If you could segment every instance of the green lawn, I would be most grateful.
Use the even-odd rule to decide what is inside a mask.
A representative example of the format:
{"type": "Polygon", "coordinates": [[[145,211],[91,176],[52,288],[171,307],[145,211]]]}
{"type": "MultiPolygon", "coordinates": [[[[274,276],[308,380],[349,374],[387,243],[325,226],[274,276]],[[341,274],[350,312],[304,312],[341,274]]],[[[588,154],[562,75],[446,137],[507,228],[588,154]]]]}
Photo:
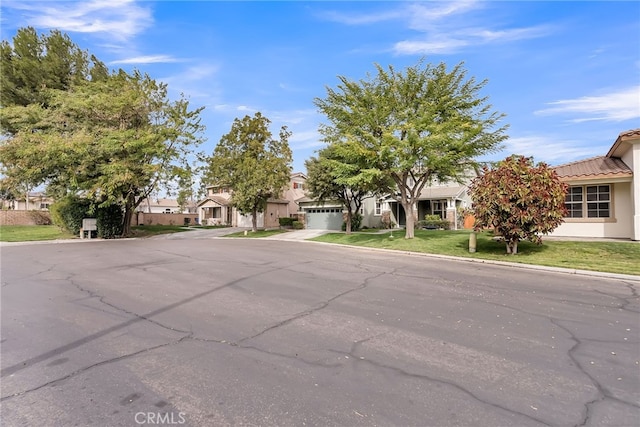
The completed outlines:
{"type": "Polygon", "coordinates": [[[331,233],[311,239],[315,241],[417,252],[530,264],[627,274],[640,275],[640,244],[635,242],[625,242],[545,241],[540,246],[527,242],[520,242],[518,249],[519,254],[512,256],[506,255],[505,243],[493,241],[491,233],[479,233],[477,237],[477,252],[472,254],[468,250],[469,231],[416,230],[414,239],[404,239],[404,229],[381,234],[357,233],[350,235],[339,233],[331,233]]]}
{"type": "Polygon", "coordinates": [[[78,238],[78,236],[73,236],[65,231],[61,231],[59,227],[52,225],[44,225],[22,226],[18,225],[16,226],[0,226],[0,241],[7,242],[34,241],[63,239],[78,238]]]}
{"type": "Polygon", "coordinates": [[[275,229],[273,230],[260,230],[253,232],[249,230],[245,236],[244,231],[228,234],[223,237],[246,238],[258,238],[267,237],[287,232],[287,230],[275,229]]]}

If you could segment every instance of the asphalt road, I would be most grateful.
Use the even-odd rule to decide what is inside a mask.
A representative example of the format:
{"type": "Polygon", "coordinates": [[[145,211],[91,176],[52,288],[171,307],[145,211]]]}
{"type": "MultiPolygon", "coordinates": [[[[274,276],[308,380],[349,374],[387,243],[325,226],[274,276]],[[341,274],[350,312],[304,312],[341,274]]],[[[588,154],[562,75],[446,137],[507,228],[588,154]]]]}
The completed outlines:
{"type": "Polygon", "coordinates": [[[234,239],[210,239],[199,233],[195,239],[184,238],[2,246],[1,251],[1,422],[3,426],[263,425],[268,426],[636,426],[640,424],[640,317],[639,282],[569,275],[299,242],[234,239]]]}

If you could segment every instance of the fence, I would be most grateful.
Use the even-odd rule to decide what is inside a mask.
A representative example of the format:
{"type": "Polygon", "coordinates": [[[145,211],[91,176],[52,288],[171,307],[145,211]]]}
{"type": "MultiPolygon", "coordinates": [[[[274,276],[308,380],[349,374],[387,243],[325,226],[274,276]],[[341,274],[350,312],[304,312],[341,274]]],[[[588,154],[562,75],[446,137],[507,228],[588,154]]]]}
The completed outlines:
{"type": "Polygon", "coordinates": [[[47,225],[51,224],[51,219],[48,211],[30,210],[0,210],[0,226],[19,225],[47,225]]]}
{"type": "Polygon", "coordinates": [[[151,213],[137,212],[132,217],[131,225],[176,225],[180,226],[185,225],[185,219],[188,219],[190,225],[196,225],[198,218],[198,214],[195,213],[191,214],[165,213],[151,213]]]}

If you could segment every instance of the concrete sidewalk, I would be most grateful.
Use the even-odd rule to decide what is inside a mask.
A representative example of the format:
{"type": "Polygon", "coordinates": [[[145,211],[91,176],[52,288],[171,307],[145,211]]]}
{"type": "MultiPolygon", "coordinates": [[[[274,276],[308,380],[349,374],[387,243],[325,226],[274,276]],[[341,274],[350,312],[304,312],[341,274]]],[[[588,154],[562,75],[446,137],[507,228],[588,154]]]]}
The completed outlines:
{"type": "Polygon", "coordinates": [[[262,238],[260,239],[267,240],[295,241],[301,241],[312,238],[320,236],[325,234],[337,232],[334,230],[311,230],[305,229],[303,230],[295,230],[289,231],[285,233],[278,234],[271,236],[262,238]]]}

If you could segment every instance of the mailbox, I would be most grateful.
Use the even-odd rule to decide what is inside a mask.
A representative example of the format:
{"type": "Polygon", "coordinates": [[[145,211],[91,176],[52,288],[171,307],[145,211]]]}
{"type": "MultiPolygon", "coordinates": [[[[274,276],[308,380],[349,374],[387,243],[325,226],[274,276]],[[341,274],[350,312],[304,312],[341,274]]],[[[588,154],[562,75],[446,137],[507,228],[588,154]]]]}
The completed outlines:
{"type": "Polygon", "coordinates": [[[97,219],[95,218],[84,218],[82,221],[82,227],[80,231],[80,238],[83,239],[84,237],[85,232],[86,232],[89,239],[91,239],[92,233],[93,231],[97,231],[97,219]]]}

